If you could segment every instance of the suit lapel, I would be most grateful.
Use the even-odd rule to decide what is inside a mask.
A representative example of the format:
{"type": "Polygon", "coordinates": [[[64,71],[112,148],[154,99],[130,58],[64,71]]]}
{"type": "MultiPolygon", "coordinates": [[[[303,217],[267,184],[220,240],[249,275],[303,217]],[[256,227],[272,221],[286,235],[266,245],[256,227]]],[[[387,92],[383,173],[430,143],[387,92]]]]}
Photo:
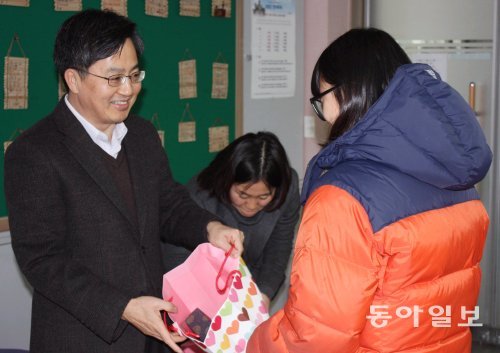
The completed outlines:
{"type": "Polygon", "coordinates": [[[142,152],[141,145],[141,137],[136,132],[133,127],[133,123],[129,124],[127,120],[126,124],[128,129],[127,135],[122,142],[122,145],[125,149],[132,183],[134,191],[139,229],[142,238],[145,231],[148,212],[148,199],[151,194],[149,189],[148,176],[146,172],[148,169],[145,163],[146,158],[142,152]]]}
{"type": "Polygon", "coordinates": [[[133,227],[134,225],[130,213],[125,204],[113,180],[99,154],[98,147],[93,141],[80,123],[67,107],[62,98],[55,110],[54,118],[59,129],[65,136],[63,142],[74,157],[96,183],[104,193],[124,216],[133,227]]]}

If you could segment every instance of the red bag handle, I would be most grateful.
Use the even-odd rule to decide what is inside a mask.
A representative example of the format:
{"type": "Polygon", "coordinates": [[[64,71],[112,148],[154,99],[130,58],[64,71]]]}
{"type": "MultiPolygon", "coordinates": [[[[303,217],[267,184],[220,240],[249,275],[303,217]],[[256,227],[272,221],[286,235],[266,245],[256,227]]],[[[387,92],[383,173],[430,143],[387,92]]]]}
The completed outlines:
{"type": "Polygon", "coordinates": [[[238,270],[234,270],[229,273],[227,278],[226,281],[224,288],[220,288],[219,285],[219,280],[220,278],[224,267],[230,254],[235,247],[233,243],[230,249],[225,253],[225,257],[220,268],[216,278],[216,288],[219,294],[224,294],[228,288],[229,286],[229,282],[234,276],[239,275],[241,276],[241,272],[238,270]]]}
{"type": "MultiPolygon", "coordinates": [[[[233,243],[230,249],[225,253],[225,257],[220,268],[216,278],[216,289],[220,294],[224,294],[227,290],[229,286],[229,282],[231,278],[237,275],[241,276],[241,272],[238,270],[234,270],[229,273],[225,284],[224,288],[219,288],[219,280],[222,274],[222,271],[225,265],[230,254],[235,247],[233,243]]],[[[173,324],[166,311],[162,311],[162,318],[165,325],[170,332],[178,332],[178,331],[173,324]]],[[[188,337],[200,339],[200,336],[194,332],[193,332],[187,328],[184,333],[188,337]]],[[[172,301],[174,297],[170,297],[167,301],[172,301]]]]}
{"type": "MultiPolygon", "coordinates": [[[[171,332],[178,333],[178,332],[177,328],[173,325],[173,322],[168,315],[166,311],[162,311],[162,313],[163,321],[169,332],[171,332]]],[[[189,327],[187,327],[183,329],[185,335],[188,337],[194,338],[199,340],[200,336],[194,332],[189,329],[189,327]]],[[[170,297],[167,301],[171,302],[173,299],[173,297],[170,297]]]]}

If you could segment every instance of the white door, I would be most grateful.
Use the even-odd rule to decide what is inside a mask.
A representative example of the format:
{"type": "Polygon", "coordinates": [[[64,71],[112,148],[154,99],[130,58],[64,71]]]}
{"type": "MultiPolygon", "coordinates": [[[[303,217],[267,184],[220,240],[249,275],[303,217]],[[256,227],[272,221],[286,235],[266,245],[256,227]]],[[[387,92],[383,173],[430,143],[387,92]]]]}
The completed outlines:
{"type": "Polygon", "coordinates": [[[466,100],[474,102],[476,113],[494,153],[494,163],[484,181],[478,186],[481,197],[489,212],[491,223],[482,263],[483,275],[479,304],[480,310],[480,321],[484,326],[482,333],[491,328],[500,328],[500,295],[495,293],[500,293],[500,250],[499,197],[498,164],[500,127],[498,122],[498,35],[499,31],[498,24],[499,17],[498,0],[365,0],[365,26],[380,28],[391,34],[406,51],[414,62],[426,62],[435,68],[447,82],[463,95],[466,100]]]}

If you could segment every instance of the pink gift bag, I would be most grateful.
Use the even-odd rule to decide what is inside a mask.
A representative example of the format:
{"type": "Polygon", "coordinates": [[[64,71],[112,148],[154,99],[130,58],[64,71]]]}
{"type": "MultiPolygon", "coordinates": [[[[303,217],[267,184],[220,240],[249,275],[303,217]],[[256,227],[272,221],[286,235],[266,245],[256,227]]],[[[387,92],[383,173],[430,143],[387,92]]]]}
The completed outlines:
{"type": "Polygon", "coordinates": [[[168,313],[173,322],[173,329],[186,336],[205,352],[234,352],[241,353],[246,351],[246,345],[255,328],[269,316],[262,299],[262,295],[252,278],[249,270],[242,259],[236,259],[231,257],[222,250],[207,243],[198,246],[184,263],[165,274],[163,278],[163,298],[173,303],[178,309],[177,313],[168,313]]]}

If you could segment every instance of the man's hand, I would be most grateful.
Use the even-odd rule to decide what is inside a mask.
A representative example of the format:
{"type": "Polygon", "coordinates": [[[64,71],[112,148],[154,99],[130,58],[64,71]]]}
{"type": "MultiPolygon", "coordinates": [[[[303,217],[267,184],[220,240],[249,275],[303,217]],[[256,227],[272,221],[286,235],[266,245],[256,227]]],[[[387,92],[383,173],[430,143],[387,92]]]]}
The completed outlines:
{"type": "Polygon", "coordinates": [[[226,252],[234,245],[234,248],[231,254],[232,257],[238,258],[243,251],[243,245],[244,237],[243,232],[237,229],[226,226],[221,223],[217,221],[213,221],[207,224],[208,240],[211,244],[219,248],[220,248],[226,252]]]}
{"type": "Polygon", "coordinates": [[[130,300],[125,309],[122,315],[122,319],[127,321],[133,325],[143,333],[143,334],[151,336],[166,343],[170,347],[177,353],[183,353],[182,349],[176,344],[185,340],[187,338],[174,333],[170,333],[167,329],[161,317],[160,311],[164,310],[168,312],[176,312],[177,308],[171,303],[155,297],[149,296],[141,296],[130,300]]]}

